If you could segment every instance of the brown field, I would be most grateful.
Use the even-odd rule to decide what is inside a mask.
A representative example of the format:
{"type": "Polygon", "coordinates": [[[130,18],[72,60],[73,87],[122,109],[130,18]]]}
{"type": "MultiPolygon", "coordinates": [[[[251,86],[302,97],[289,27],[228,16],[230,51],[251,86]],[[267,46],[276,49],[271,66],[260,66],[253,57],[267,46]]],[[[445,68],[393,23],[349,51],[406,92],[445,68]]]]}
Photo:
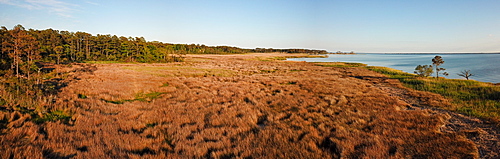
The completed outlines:
{"type": "Polygon", "coordinates": [[[188,55],[185,62],[160,64],[81,64],[59,71],[80,70],[71,74],[73,80],[57,94],[49,109],[60,110],[71,115],[71,119],[52,122],[35,123],[30,120],[30,116],[15,112],[0,114],[0,120],[8,122],[0,134],[0,158],[214,158],[492,158],[499,157],[498,128],[477,119],[438,109],[450,103],[438,95],[406,89],[396,80],[387,79],[383,75],[361,68],[339,67],[327,67],[312,63],[279,61],[277,56],[291,56],[288,54],[247,54],[243,55],[188,55]]]}

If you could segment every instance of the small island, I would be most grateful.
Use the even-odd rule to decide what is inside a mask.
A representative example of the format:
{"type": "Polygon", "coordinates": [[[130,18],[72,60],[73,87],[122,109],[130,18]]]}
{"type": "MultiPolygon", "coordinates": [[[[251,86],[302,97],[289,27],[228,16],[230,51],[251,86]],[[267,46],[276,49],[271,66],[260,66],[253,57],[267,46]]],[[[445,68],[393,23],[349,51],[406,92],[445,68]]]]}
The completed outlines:
{"type": "Polygon", "coordinates": [[[338,51],[334,53],[328,53],[331,54],[357,54],[353,51],[347,52],[338,51]]]}

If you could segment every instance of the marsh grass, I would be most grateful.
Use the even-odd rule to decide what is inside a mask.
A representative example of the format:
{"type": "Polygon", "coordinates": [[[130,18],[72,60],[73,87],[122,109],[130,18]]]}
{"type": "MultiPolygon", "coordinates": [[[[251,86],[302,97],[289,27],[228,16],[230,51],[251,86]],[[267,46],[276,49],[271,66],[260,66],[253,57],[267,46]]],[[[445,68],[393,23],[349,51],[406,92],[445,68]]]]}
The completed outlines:
{"type": "Polygon", "coordinates": [[[253,59],[247,59],[249,60],[267,61],[283,61],[288,59],[289,58],[325,58],[329,56],[323,55],[312,55],[302,54],[298,54],[296,55],[286,55],[282,56],[264,57],[257,57],[253,59]]]}
{"type": "Polygon", "coordinates": [[[234,71],[222,69],[208,68],[198,68],[187,66],[125,66],[127,67],[123,67],[123,69],[133,70],[135,71],[144,72],[148,74],[163,77],[206,77],[210,76],[227,77],[233,76],[235,73],[234,71]]]}
{"type": "Polygon", "coordinates": [[[92,64],[133,64],[132,62],[128,62],[114,61],[85,61],[85,63],[92,64]]]}
{"type": "Polygon", "coordinates": [[[131,100],[112,100],[100,99],[102,100],[106,102],[106,103],[119,104],[124,104],[126,102],[133,101],[131,100]]]}
{"type": "Polygon", "coordinates": [[[53,111],[42,116],[36,116],[32,119],[34,123],[40,124],[45,122],[60,121],[65,122],[63,123],[68,123],[69,119],[71,119],[72,116],[69,114],[61,110],[55,110],[57,111],[53,111]]]}
{"type": "Polygon", "coordinates": [[[261,73],[273,73],[279,70],[260,70],[261,73]]]}
{"type": "Polygon", "coordinates": [[[143,93],[142,92],[137,94],[136,95],[136,96],[134,100],[135,101],[148,102],[158,98],[163,94],[165,94],[165,92],[159,92],[143,93]]]}
{"type": "MultiPolygon", "coordinates": [[[[351,76],[370,76],[385,77],[380,74],[360,68],[347,67],[343,68],[321,67],[306,62],[272,62],[244,60],[242,55],[228,57],[207,55],[216,60],[194,63],[174,65],[148,64],[115,64],[99,65],[96,72],[79,76],[80,80],[70,84],[57,95],[57,104],[64,105],[68,108],[51,110],[70,110],[72,116],[68,124],[57,122],[47,122],[40,124],[25,122],[29,117],[17,112],[0,112],[0,127],[8,127],[0,137],[0,158],[21,158],[28,156],[36,158],[255,158],[477,158],[478,151],[474,144],[459,134],[439,132],[439,128],[445,124],[445,116],[422,110],[403,110],[395,108],[409,105],[373,85],[372,81],[356,79],[351,76]],[[219,69],[237,73],[230,77],[210,76],[194,76],[190,74],[202,74],[207,69],[219,69]],[[157,76],[150,73],[165,74],[175,74],[171,76],[157,76]],[[88,95],[88,98],[80,98],[77,94],[88,95]],[[106,102],[122,103],[123,105],[106,104],[106,102]],[[185,69],[193,66],[199,69],[185,69]],[[259,70],[279,70],[268,72],[259,70]]],[[[68,119],[64,115],[48,111],[58,118],[68,119]]]]}
{"type": "Polygon", "coordinates": [[[167,81],[167,83],[165,83],[159,87],[168,87],[170,85],[167,81]]]}
{"type": "Polygon", "coordinates": [[[298,72],[305,71],[307,70],[299,69],[293,69],[289,71],[294,72],[298,72]]]}
{"type": "Polygon", "coordinates": [[[445,108],[447,109],[496,122],[500,122],[500,87],[493,84],[471,80],[449,79],[444,78],[422,77],[417,76],[417,75],[386,67],[370,66],[366,66],[366,64],[358,63],[330,62],[325,63],[314,63],[319,66],[344,68],[347,67],[360,67],[386,75],[390,78],[399,80],[404,86],[410,88],[421,91],[425,91],[439,94],[451,100],[453,104],[445,108]]]}
{"type": "Polygon", "coordinates": [[[84,99],[89,98],[85,95],[83,94],[79,94],[76,96],[80,99],[84,99]]]}
{"type": "Polygon", "coordinates": [[[257,60],[262,61],[274,61],[281,60],[285,60],[288,58],[284,57],[258,57],[257,60]]]}
{"type": "Polygon", "coordinates": [[[407,87],[417,90],[430,92],[439,94],[449,99],[452,99],[453,106],[446,109],[454,110],[461,113],[487,119],[498,122],[500,121],[500,88],[498,85],[494,85],[490,83],[481,82],[470,80],[451,79],[427,77],[419,77],[413,74],[407,73],[394,69],[382,67],[373,67],[371,66],[366,68],[389,76],[389,78],[397,79],[407,87]]]}
{"type": "Polygon", "coordinates": [[[134,99],[118,100],[112,100],[100,99],[108,103],[117,104],[123,104],[126,102],[132,102],[136,101],[145,102],[150,102],[155,99],[159,98],[162,94],[165,94],[165,92],[157,92],[145,93],[141,92],[136,94],[134,99]]]}
{"type": "MultiPolygon", "coordinates": [[[[93,70],[87,65],[47,65],[43,67],[44,70],[34,74],[32,74],[30,79],[26,78],[18,78],[6,76],[0,77],[0,120],[7,120],[7,129],[23,125],[26,123],[39,124],[60,121],[67,123],[68,119],[72,117],[72,113],[70,111],[66,111],[65,106],[57,104],[57,97],[56,97],[67,84],[76,79],[74,77],[83,72],[90,72],[93,70]]],[[[0,131],[2,131],[2,126],[0,126],[0,131]]],[[[79,98],[83,98],[81,95],[79,98]]]]}
{"type": "Polygon", "coordinates": [[[314,64],[318,66],[329,67],[337,67],[341,68],[348,67],[358,67],[367,66],[366,64],[360,63],[355,63],[339,62],[318,62],[314,64]]]}

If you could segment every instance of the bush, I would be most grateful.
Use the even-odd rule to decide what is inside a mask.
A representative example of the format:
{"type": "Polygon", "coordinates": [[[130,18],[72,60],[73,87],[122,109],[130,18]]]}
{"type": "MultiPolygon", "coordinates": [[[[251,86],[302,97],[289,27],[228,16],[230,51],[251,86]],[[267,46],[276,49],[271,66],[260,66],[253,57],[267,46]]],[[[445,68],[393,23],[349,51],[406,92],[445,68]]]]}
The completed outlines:
{"type": "Polygon", "coordinates": [[[418,65],[415,69],[414,73],[418,75],[423,77],[427,77],[431,75],[433,73],[433,69],[432,65],[418,65]]]}

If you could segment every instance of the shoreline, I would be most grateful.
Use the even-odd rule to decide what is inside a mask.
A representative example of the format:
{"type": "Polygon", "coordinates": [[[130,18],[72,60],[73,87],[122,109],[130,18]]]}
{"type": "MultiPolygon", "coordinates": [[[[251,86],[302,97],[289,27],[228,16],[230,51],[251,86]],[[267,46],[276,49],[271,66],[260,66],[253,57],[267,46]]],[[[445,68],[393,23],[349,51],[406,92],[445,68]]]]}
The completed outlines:
{"type": "MultiPolygon", "coordinates": [[[[340,62],[344,61],[349,63],[350,62],[367,64],[370,66],[378,66],[391,68],[400,70],[408,73],[413,74],[414,68],[419,64],[414,62],[409,62],[410,63],[415,63],[415,66],[407,66],[408,62],[396,63],[392,62],[387,63],[383,63],[387,61],[381,60],[380,62],[372,61],[368,59],[364,59],[364,63],[362,56],[364,56],[362,53],[352,55],[354,56],[358,55],[362,59],[358,60],[351,59],[355,57],[347,58],[350,56],[346,54],[345,59],[341,54],[338,60],[332,60],[332,58],[324,59],[301,59],[299,58],[295,59],[291,58],[286,61],[294,61],[317,62],[340,62]],[[386,66],[390,64],[392,66],[386,66]]],[[[472,76],[470,80],[475,80],[479,82],[489,83],[499,85],[500,81],[495,81],[496,78],[491,77],[486,75],[482,68],[476,68],[471,69],[473,74],[477,74],[475,72],[481,73],[479,79],[474,78],[477,76],[472,76]]],[[[451,63],[452,67],[443,66],[448,69],[444,71],[446,72],[453,69],[454,73],[450,73],[450,77],[447,76],[443,77],[447,79],[466,80],[466,79],[455,74],[460,72],[459,68],[467,67],[465,66],[456,66],[459,64],[451,63]]],[[[374,56],[381,55],[381,56],[385,55],[390,56],[386,58],[393,58],[389,55],[407,55],[409,56],[414,55],[418,56],[419,55],[436,55],[434,54],[409,54],[401,53],[403,54],[383,53],[371,53],[365,55],[370,55],[374,56]]],[[[397,57],[401,59],[394,59],[397,60],[406,60],[401,57],[397,57]]],[[[462,55],[472,55],[474,54],[465,53],[462,55]]],[[[448,55],[446,54],[435,54],[438,55],[448,55]]],[[[455,57],[453,60],[460,60],[455,57]]],[[[450,55],[458,55],[456,54],[447,54],[450,55]]],[[[416,58],[414,57],[407,57],[410,58],[416,58]]],[[[429,77],[435,76],[434,74],[429,77]]],[[[445,59],[446,62],[449,59],[445,59]]],[[[445,62],[445,64],[451,65],[449,64],[445,62]]],[[[488,55],[493,55],[492,53],[488,55]]],[[[378,58],[377,56],[373,58],[378,58]]]]}
{"type": "Polygon", "coordinates": [[[406,53],[355,53],[358,54],[399,54],[416,55],[426,55],[431,54],[440,55],[457,54],[500,54],[500,52],[488,53],[471,53],[473,52],[465,53],[444,53],[440,52],[432,53],[423,53],[413,52],[410,52],[406,53]]]}
{"type": "Polygon", "coordinates": [[[49,110],[66,112],[71,115],[69,122],[51,121],[36,125],[26,118],[10,118],[11,114],[1,115],[8,120],[6,134],[0,135],[1,148],[6,156],[41,155],[46,152],[60,156],[72,156],[78,158],[105,157],[184,158],[224,157],[285,158],[363,157],[374,158],[434,157],[439,156],[446,158],[487,157],[498,156],[497,149],[481,140],[496,134],[491,130],[462,122],[466,119],[476,123],[483,120],[466,117],[458,120],[453,113],[432,110],[446,105],[450,102],[439,95],[402,88],[400,82],[369,70],[355,67],[332,67],[303,62],[289,62],[279,60],[291,54],[246,54],[242,55],[186,55],[186,62],[141,64],[124,64],[116,63],[75,65],[66,68],[72,80],[58,93],[53,104],[47,106],[49,110]],[[18,141],[24,134],[15,132],[30,132],[30,142],[18,141]],[[455,129],[460,123],[463,129],[455,129]]]}

